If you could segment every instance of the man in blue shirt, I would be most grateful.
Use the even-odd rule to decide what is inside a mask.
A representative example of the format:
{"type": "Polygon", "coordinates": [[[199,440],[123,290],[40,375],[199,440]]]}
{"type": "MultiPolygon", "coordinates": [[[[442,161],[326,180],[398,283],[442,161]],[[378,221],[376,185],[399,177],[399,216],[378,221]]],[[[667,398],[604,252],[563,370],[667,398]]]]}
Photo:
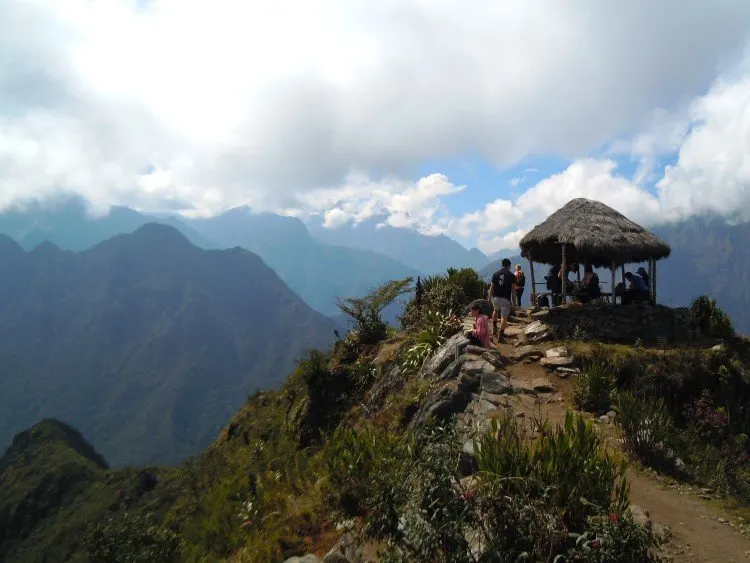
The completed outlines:
{"type": "Polygon", "coordinates": [[[629,282],[629,287],[623,297],[623,304],[627,304],[634,301],[639,301],[648,300],[649,296],[649,290],[645,282],[641,276],[635,275],[631,272],[627,272],[625,275],[625,279],[629,282]]]}

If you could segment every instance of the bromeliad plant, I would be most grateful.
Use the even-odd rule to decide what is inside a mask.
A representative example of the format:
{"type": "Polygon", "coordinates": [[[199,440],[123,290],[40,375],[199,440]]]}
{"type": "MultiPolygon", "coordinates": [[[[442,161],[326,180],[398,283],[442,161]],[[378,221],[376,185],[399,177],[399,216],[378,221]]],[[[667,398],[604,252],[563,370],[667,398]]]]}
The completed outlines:
{"type": "Polygon", "coordinates": [[[460,330],[461,325],[455,315],[450,311],[445,315],[437,311],[429,310],[423,313],[422,329],[416,335],[416,343],[406,350],[402,363],[402,370],[406,373],[415,373],[438,347],[444,343],[446,339],[460,330]]]}

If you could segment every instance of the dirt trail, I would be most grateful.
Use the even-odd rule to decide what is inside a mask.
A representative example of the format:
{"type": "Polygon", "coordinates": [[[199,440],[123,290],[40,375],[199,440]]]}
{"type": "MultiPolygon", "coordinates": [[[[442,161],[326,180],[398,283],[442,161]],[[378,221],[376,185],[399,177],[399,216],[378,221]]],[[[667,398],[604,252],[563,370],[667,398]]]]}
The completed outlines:
{"type": "MultiPolygon", "coordinates": [[[[630,502],[646,510],[655,523],[669,528],[669,541],[664,547],[664,553],[676,562],[687,561],[714,562],[720,563],[750,561],[750,540],[726,523],[719,522],[718,518],[729,518],[707,502],[700,499],[691,492],[679,492],[663,485],[652,477],[636,468],[632,468],[628,475],[631,487],[630,502]]],[[[575,377],[562,379],[547,370],[537,362],[519,363],[507,365],[511,377],[531,382],[534,378],[545,377],[555,385],[557,392],[540,400],[536,405],[527,408],[526,416],[537,416],[539,412],[553,423],[564,421],[565,413],[572,403],[572,395],[575,385],[575,377]]],[[[509,339],[497,345],[498,350],[506,357],[511,355],[517,346],[509,339]]],[[[613,426],[600,425],[609,438],[614,438],[617,432],[613,426]]],[[[551,344],[539,344],[540,350],[549,349],[551,344]]]]}

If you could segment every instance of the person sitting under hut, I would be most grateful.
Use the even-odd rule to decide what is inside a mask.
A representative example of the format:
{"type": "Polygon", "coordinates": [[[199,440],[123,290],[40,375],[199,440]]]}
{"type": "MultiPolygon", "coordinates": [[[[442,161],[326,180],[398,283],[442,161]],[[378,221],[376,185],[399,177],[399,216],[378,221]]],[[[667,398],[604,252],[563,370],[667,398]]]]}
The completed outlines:
{"type": "Polygon", "coordinates": [[[650,278],[647,272],[644,267],[639,267],[637,271],[637,273],[643,280],[646,285],[647,289],[649,286],[650,278]]]}
{"type": "Polygon", "coordinates": [[[637,301],[644,301],[649,299],[649,291],[645,282],[641,276],[635,275],[631,272],[626,272],[625,278],[629,285],[623,295],[622,300],[624,305],[637,301]]]}
{"type": "Polygon", "coordinates": [[[581,290],[577,295],[582,303],[586,303],[590,301],[601,297],[600,281],[598,275],[593,271],[593,267],[587,264],[584,268],[584,276],[582,282],[581,290]]]}

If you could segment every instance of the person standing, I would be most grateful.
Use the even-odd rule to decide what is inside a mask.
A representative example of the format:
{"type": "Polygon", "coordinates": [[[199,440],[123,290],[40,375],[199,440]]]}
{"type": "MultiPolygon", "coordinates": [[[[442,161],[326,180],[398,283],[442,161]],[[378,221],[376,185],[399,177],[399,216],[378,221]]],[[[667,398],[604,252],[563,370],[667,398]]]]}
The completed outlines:
{"type": "Polygon", "coordinates": [[[503,338],[508,319],[512,305],[511,301],[516,281],[514,273],[510,270],[511,262],[506,258],[502,260],[502,265],[501,269],[495,272],[492,277],[492,281],[490,290],[493,307],[494,308],[492,316],[493,322],[493,333],[497,334],[497,319],[499,311],[501,318],[501,322],[499,335],[499,339],[503,338]]]}
{"type": "Polygon", "coordinates": [[[515,276],[516,280],[515,285],[515,306],[520,307],[525,285],[525,275],[520,264],[515,265],[515,276]]]}

